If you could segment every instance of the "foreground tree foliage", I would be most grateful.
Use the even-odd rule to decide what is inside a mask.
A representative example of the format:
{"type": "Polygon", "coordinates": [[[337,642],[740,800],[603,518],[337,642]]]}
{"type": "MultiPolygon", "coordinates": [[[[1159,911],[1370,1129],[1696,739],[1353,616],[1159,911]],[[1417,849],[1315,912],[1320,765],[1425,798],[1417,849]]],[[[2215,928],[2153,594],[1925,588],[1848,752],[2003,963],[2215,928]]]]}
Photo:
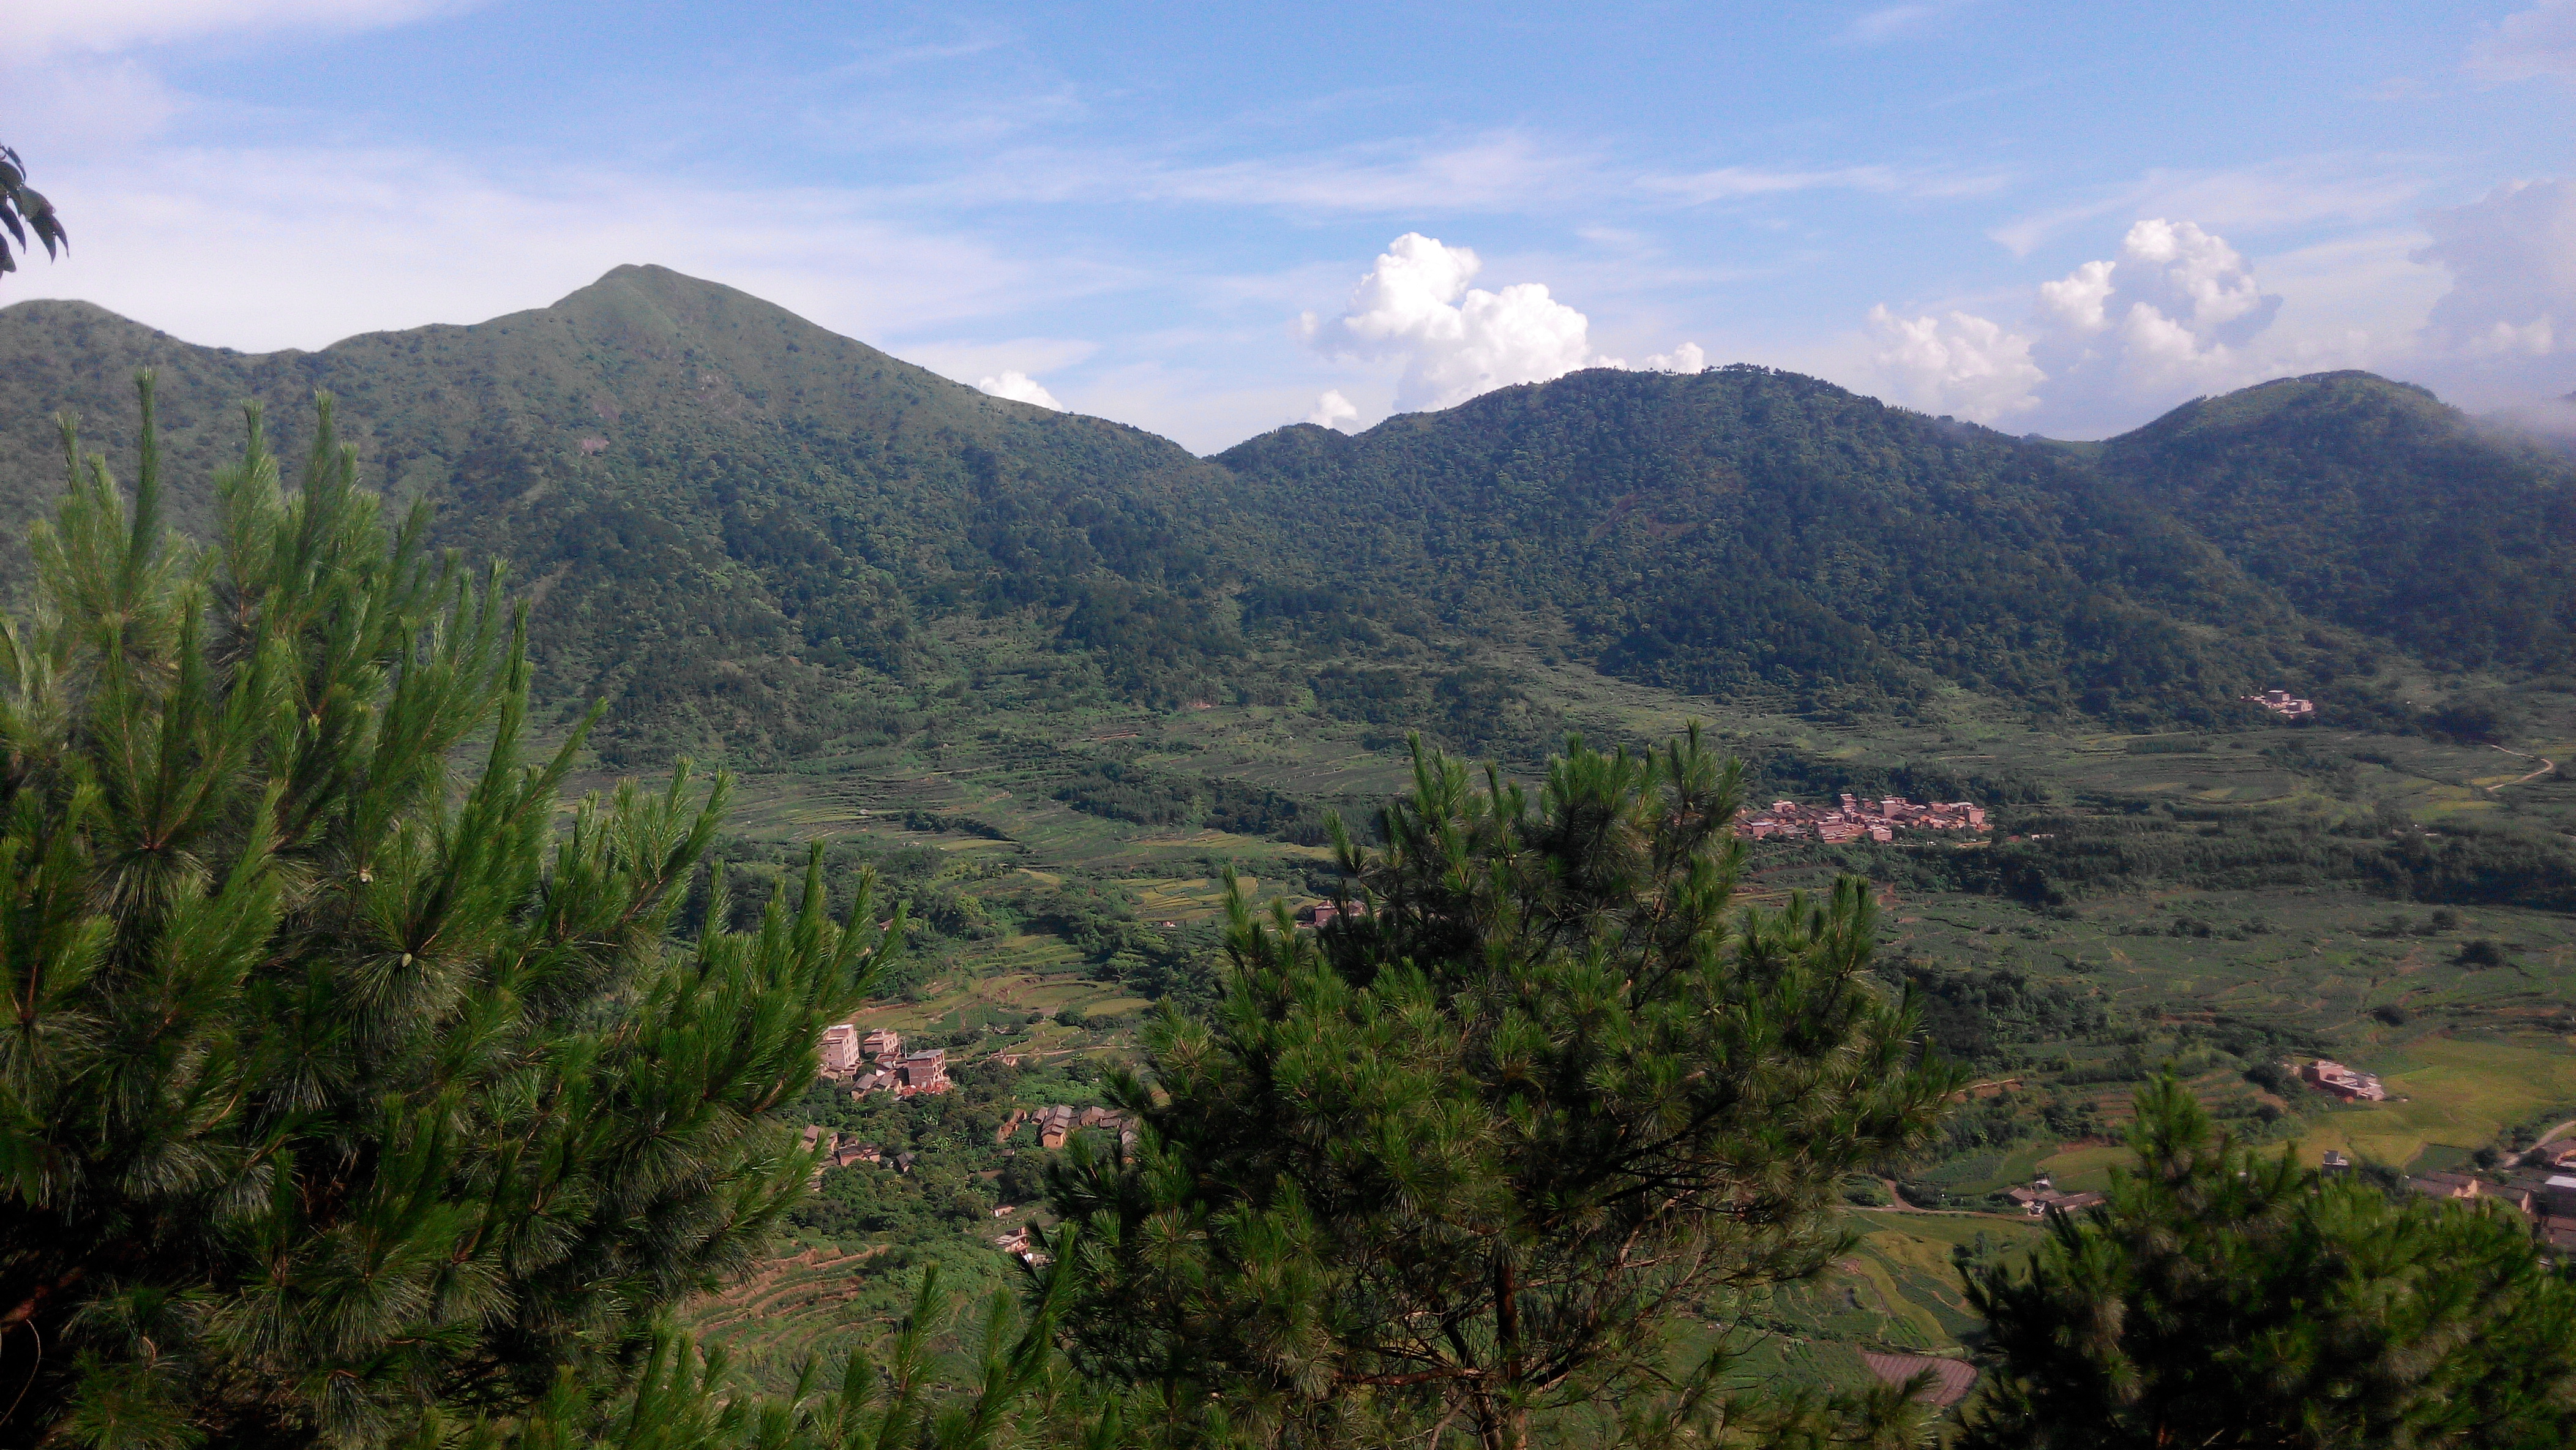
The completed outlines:
{"type": "Polygon", "coordinates": [[[496,1435],[537,1404],[570,1436],[574,1401],[629,1380],[668,1387],[690,1352],[653,1337],[655,1313],[742,1267],[807,1182],[812,1160],[774,1110],[814,1080],[818,1033],[857,1005],[903,930],[880,928],[864,884],[847,924],[826,919],[818,864],[793,911],[779,891],[753,933],[726,933],[720,872],[702,936],[675,944],[667,930],[716,830],[727,782],[585,799],[559,826],[558,801],[580,737],[534,767],[520,763],[528,669],[498,584],[424,555],[420,512],[389,533],[332,431],[328,399],[300,490],[284,492],[253,410],[243,460],[219,475],[220,546],[202,551],[163,531],[149,380],[133,506],[63,427],[72,476],[56,522],[36,531],[36,606],[0,645],[0,989],[0,1442],[134,1446],[374,1444],[477,1425],[496,1435]]]}
{"type": "Polygon", "coordinates": [[[1416,746],[1414,790],[1382,813],[1383,852],[1340,843],[1341,863],[1370,914],[1312,935],[1233,903],[1231,993],[1204,1024],[1165,1015],[1151,1037],[1154,1092],[1131,1080],[1119,1089],[1145,1126],[1132,1162],[1077,1159],[1054,1177],[1053,1205],[1083,1229],[1066,1339],[1079,1367],[1137,1392],[1129,1427],[1147,1442],[1315,1445],[1463,1438],[1488,1450],[1520,1450],[1537,1436],[1791,1443],[1905,1441],[1913,1412],[1901,1397],[1761,1404],[1726,1393],[1727,1349],[1684,1354],[1674,1332],[1685,1319],[1731,1319],[1765,1287],[1819,1273],[1848,1241],[1824,1214],[1841,1175],[1922,1144],[1955,1077],[1920,1054],[1913,1011],[1887,997],[1868,968],[1875,923],[1863,884],[1846,880],[1825,902],[1736,915],[1738,768],[1718,762],[1694,734],[1657,755],[1601,754],[1572,741],[1536,796],[1416,746]]]}
{"type": "MultiPolygon", "coordinates": [[[[24,162],[14,149],[0,145],[0,225],[22,250],[28,247],[30,232],[51,259],[68,246],[67,234],[52,203],[41,194],[27,185],[24,162]]],[[[0,275],[18,270],[9,240],[0,240],[0,275]]]]}
{"type": "Polygon", "coordinates": [[[1998,1264],[1970,1277],[1969,1298],[1989,1319],[1996,1363],[1962,1443],[1980,1450],[2049,1450],[2053,1447],[2488,1447],[2539,1450],[2576,1440],[2576,1266],[2549,1263],[2520,1217],[2499,1207],[2417,1199],[2395,1204],[2374,1184],[2302,1171],[2285,1152],[2266,1158],[2224,1133],[2178,1082],[2166,1077],[2140,1092],[2132,1141],[2141,1166],[2117,1178],[2103,1209],[2054,1220],[2050,1239],[2028,1264],[1998,1264]]]}
{"type": "Polygon", "coordinates": [[[657,1330],[639,1374],[612,1394],[597,1379],[566,1371],[543,1399],[508,1419],[459,1422],[432,1410],[401,1450],[898,1450],[984,1450],[998,1443],[1082,1444],[1085,1450],[1114,1450],[1119,1421],[1086,1414],[1091,1404],[1060,1372],[1052,1337],[1068,1279],[1059,1267],[1038,1293],[1035,1312],[1023,1318],[1007,1291],[986,1303],[972,1364],[952,1379],[933,1350],[930,1338],[952,1309],[934,1268],[926,1271],[911,1310],[893,1330],[882,1366],[862,1351],[849,1354],[838,1377],[827,1381],[811,1362],[782,1397],[742,1392],[721,1349],[703,1353],[685,1336],[657,1330]]]}

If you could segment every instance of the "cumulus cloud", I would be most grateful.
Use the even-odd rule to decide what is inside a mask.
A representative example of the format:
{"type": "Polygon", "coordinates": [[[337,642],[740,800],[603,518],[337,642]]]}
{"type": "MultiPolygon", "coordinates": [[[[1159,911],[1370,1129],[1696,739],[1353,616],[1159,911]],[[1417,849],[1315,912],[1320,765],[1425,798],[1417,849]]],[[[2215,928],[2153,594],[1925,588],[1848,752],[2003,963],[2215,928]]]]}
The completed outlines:
{"type": "Polygon", "coordinates": [[[350,31],[402,24],[471,7],[475,0],[12,0],[0,9],[0,54],[21,62],[63,52],[105,52],[138,45],[162,44],[226,32],[271,29],[350,31]]]}
{"type": "Polygon", "coordinates": [[[1591,351],[1586,315],[1554,299],[1542,283],[1516,283],[1497,292],[1469,286],[1483,265],[1476,252],[1415,233],[1400,235],[1353,291],[1341,316],[1325,323],[1309,312],[1300,319],[1299,331],[1319,349],[1333,356],[1403,362],[1394,405],[1404,411],[1446,408],[1498,387],[1553,379],[1582,367],[1619,365],[1591,351]]]}
{"type": "Polygon", "coordinates": [[[2272,326],[2284,299],[2263,289],[2248,264],[2224,239],[2191,222],[2148,217],[2130,226],[2115,257],[2093,260],[2035,288],[2028,321],[2019,328],[1965,311],[1908,317],[1877,306],[1868,316],[1873,366],[1882,387],[1898,402],[1987,422],[2039,410],[2053,424],[2087,427],[2270,375],[2284,359],[2310,360],[2298,345],[2275,346],[2261,358],[2248,354],[2249,345],[2272,326]]]}
{"type": "Polygon", "coordinates": [[[1339,428],[1346,423],[1355,423],[1359,415],[1357,407],[1340,390],[1328,390],[1319,397],[1315,406],[1302,421],[1321,427],[1339,428]]]}
{"type": "Polygon", "coordinates": [[[2542,357],[2576,350],[2576,182],[2554,181],[2508,183],[2473,204],[2429,213],[2424,222],[2434,241],[2414,254],[2415,261],[2438,265],[2451,273],[2452,287],[2433,307],[2423,335],[2428,348],[2472,358],[2542,357]]]}
{"type": "Polygon", "coordinates": [[[1645,359],[1644,366],[1646,370],[1688,374],[1698,373],[1708,365],[1705,351],[1697,343],[1685,342],[1668,354],[1653,354],[1645,359]]]}
{"type": "Polygon", "coordinates": [[[989,395],[1039,406],[1058,411],[1064,411],[1064,405],[1043,386],[1023,372],[1016,370],[1007,370],[997,375],[979,378],[974,386],[989,395]]]}
{"type": "Polygon", "coordinates": [[[2153,395],[2235,383],[2246,365],[2241,350],[2274,322],[2283,298],[2264,291],[2242,257],[2221,238],[2188,221],[2149,218],[2133,224],[2115,258],[2086,262],[2062,279],[2040,284],[2035,311],[2040,333],[2032,347],[2037,363],[2065,387],[2086,382],[2098,389],[2153,395]]]}
{"type": "Polygon", "coordinates": [[[2031,339],[1984,318],[1956,310],[1941,316],[1899,317],[1882,305],[1873,308],[1868,318],[1874,346],[1873,360],[1883,387],[1894,400],[1926,411],[1961,416],[1985,424],[2038,406],[2033,390],[2046,376],[2031,357],[2031,339]]]}
{"type": "Polygon", "coordinates": [[[2467,63],[2470,72],[2490,82],[2504,83],[2544,76],[2576,77],[2576,0],[2543,0],[2538,6],[2510,15],[2480,36],[2469,52],[2467,63]]]}

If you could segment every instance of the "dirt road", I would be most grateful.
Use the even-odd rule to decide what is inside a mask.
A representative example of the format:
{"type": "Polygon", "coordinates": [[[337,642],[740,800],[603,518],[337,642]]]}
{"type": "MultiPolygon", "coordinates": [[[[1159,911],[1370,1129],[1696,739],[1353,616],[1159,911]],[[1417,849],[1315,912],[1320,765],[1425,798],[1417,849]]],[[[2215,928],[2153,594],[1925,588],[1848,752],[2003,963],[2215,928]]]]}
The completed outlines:
{"type": "Polygon", "coordinates": [[[2503,753],[2527,760],[2539,760],[2539,767],[2514,780],[2484,787],[2488,793],[2495,793],[2507,784],[2519,784],[2549,774],[2557,768],[2555,762],[2548,759],[2498,746],[2490,746],[2503,753]]]}

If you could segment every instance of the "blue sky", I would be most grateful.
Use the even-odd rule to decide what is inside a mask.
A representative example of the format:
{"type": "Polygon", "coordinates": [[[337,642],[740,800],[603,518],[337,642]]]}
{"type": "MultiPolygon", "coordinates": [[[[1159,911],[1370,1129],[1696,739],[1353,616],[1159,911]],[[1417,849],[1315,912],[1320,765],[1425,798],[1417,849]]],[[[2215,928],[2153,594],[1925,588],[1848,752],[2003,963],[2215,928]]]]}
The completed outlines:
{"type": "Polygon", "coordinates": [[[1301,417],[1351,426],[1579,366],[1760,362],[1814,373],[1910,405],[2058,436],[2103,436],[2194,395],[2322,367],[2368,366],[2486,409],[2576,390],[2576,0],[2427,4],[1443,6],[459,4],[433,0],[15,0],[0,9],[0,131],[71,221],[77,252],[0,282],[0,298],[83,296],[198,342],[258,350],[543,305],[620,262],[659,262],[741,287],[955,378],[1154,428],[1205,452],[1301,417]]]}

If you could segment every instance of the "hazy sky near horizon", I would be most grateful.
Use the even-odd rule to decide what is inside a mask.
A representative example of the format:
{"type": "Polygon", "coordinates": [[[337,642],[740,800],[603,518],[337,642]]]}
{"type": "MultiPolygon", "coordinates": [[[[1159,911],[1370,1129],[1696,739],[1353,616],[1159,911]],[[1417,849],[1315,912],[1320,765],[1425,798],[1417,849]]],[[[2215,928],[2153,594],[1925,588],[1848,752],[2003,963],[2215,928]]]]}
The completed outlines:
{"type": "Polygon", "coordinates": [[[2179,400],[2289,373],[2368,367],[2486,410],[2576,390],[2576,0],[2373,3],[1562,5],[676,5],[433,0],[10,0],[0,7],[0,132],[67,217],[76,250],[0,280],[0,301],[80,296],[197,342],[257,351],[542,306],[623,262],[657,262],[739,287],[960,381],[1146,426],[1206,452],[1299,418],[1348,427],[1583,366],[1762,362],[2015,431],[2090,438],[2132,427],[2179,400]]]}

